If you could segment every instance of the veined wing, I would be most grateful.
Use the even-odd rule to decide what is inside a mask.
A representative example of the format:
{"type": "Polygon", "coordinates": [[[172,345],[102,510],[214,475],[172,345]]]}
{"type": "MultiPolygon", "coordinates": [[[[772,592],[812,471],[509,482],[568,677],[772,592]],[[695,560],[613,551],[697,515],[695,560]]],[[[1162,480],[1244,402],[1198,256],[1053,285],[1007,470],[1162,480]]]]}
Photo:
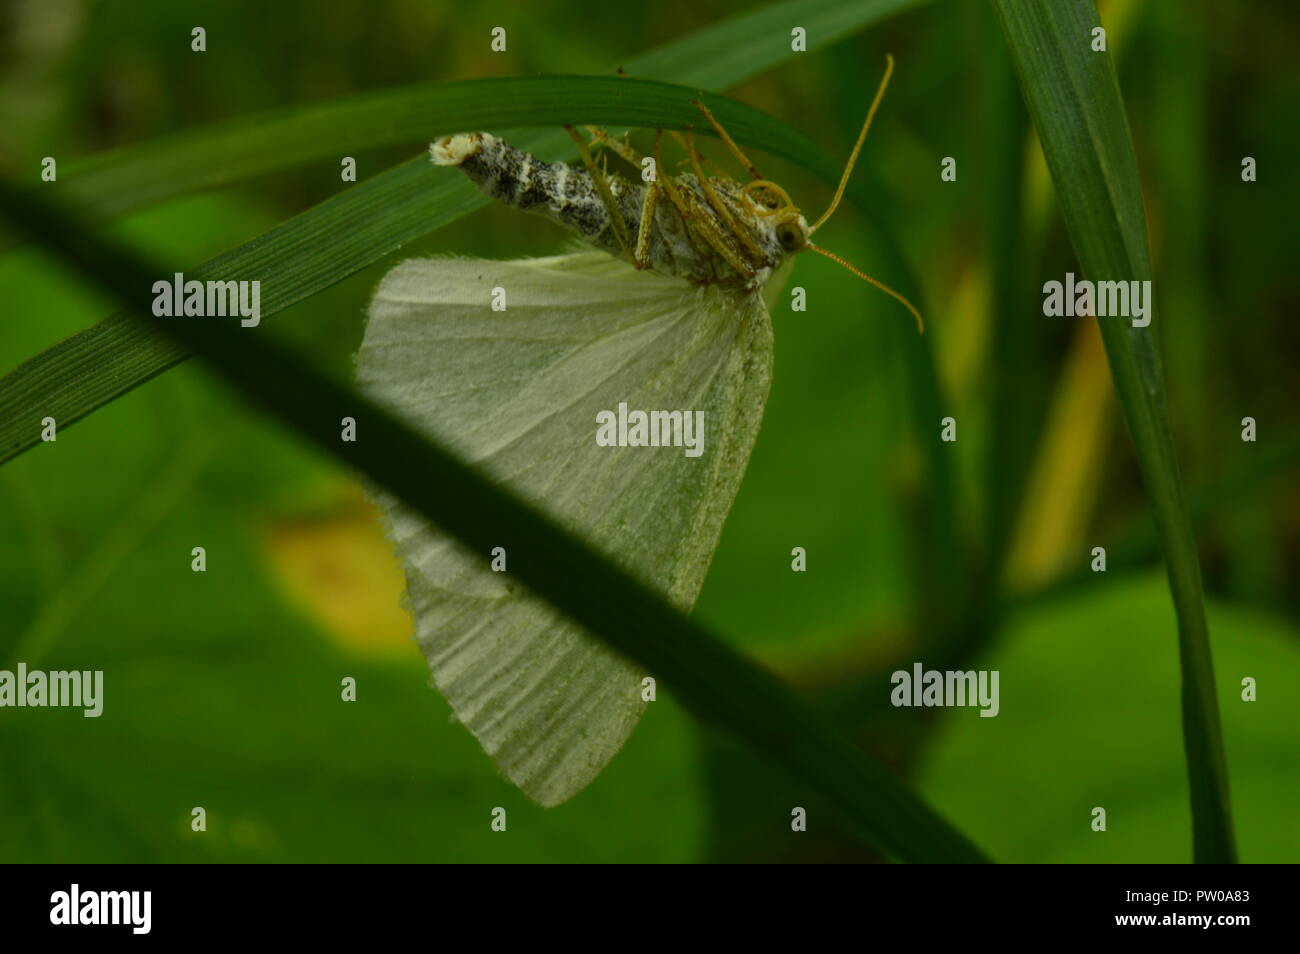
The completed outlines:
{"type": "MultiPolygon", "coordinates": [[[[404,261],[385,276],[372,302],[357,368],[363,390],[528,500],[688,612],[696,599],[756,437],[771,375],[771,321],[760,299],[638,270],[601,252],[587,252],[550,258],[507,261],[442,258],[404,261]],[[598,446],[597,412],[617,410],[621,402],[630,410],[704,411],[703,452],[696,458],[673,446],[598,446]],[[505,290],[505,311],[491,309],[494,288],[505,290]]],[[[556,805],[580,791],[618,750],[642,713],[642,672],[504,574],[489,570],[490,555],[470,552],[382,493],[389,531],[404,565],[411,610],[434,683],[505,774],[537,803],[556,805]]]]}

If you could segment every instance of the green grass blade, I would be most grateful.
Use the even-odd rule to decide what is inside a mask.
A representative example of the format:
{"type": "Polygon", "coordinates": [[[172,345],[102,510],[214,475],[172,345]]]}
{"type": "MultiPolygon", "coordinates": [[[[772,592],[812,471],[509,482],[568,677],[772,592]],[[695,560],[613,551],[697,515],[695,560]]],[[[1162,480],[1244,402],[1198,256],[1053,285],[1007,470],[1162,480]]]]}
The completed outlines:
{"type": "Polygon", "coordinates": [[[124,160],[109,156],[81,174],[74,168],[66,172],[62,190],[69,200],[107,217],[184,192],[208,188],[330,156],[346,155],[361,149],[426,141],[439,135],[480,129],[497,130],[523,126],[554,127],[566,122],[606,125],[654,126],[670,103],[680,107],[680,124],[698,121],[676,85],[628,77],[562,76],[485,78],[414,86],[354,97],[289,112],[232,121],[169,143],[141,147],[124,160]],[[213,155],[230,157],[226,165],[213,162],[213,155]]]}
{"type": "MultiPolygon", "coordinates": [[[[1138,169],[1114,65],[1107,53],[1092,51],[1092,30],[1101,24],[1091,0],[994,0],[1082,271],[1089,280],[1149,281],[1153,278],[1138,169]]],[[[1154,333],[1160,319],[1153,308],[1151,325],[1139,329],[1123,318],[1098,318],[1115,386],[1137,454],[1161,544],[1178,621],[1184,737],[1190,784],[1195,861],[1233,862],[1236,856],[1230,809],[1228,781],[1195,540],[1184,499],[1169,416],[1164,373],[1154,333]]]]}
{"type": "MultiPolygon", "coordinates": [[[[770,674],[751,663],[559,527],[366,400],[315,371],[291,353],[232,322],[139,319],[130,321],[160,326],[176,337],[182,349],[200,355],[238,390],[343,463],[360,470],[471,548],[486,552],[501,539],[511,539],[512,571],[521,581],[615,648],[655,673],[699,717],[737,734],[807,785],[824,794],[869,841],[903,860],[921,862],[979,862],[987,860],[971,843],[770,674]],[[338,424],[345,415],[356,419],[360,441],[340,441],[338,424]]],[[[0,214],[80,269],[128,307],[147,313],[153,279],[174,270],[150,265],[102,240],[55,208],[7,185],[0,185],[0,214]]]]}
{"type": "Polygon", "coordinates": [[[805,28],[808,52],[828,46],[872,23],[930,0],[787,0],[724,21],[632,60],[625,68],[632,75],[693,84],[708,88],[723,88],[804,54],[791,53],[791,29],[796,26],[805,28]]]}
{"type": "MultiPolygon", "coordinates": [[[[495,112],[497,105],[508,106],[505,98],[486,95],[476,81],[412,85],[240,118],[67,164],[60,172],[60,190],[70,203],[93,218],[105,219],[179,195],[242,181],[267,173],[372,148],[425,141],[439,133],[506,128],[508,118],[495,112]]],[[[719,89],[750,78],[795,56],[790,49],[790,29],[797,25],[806,28],[809,51],[828,45],[877,20],[926,0],[790,0],[723,22],[622,64],[628,76],[719,89]]],[[[559,115],[545,87],[524,82],[517,91],[533,108],[559,115]]]]}

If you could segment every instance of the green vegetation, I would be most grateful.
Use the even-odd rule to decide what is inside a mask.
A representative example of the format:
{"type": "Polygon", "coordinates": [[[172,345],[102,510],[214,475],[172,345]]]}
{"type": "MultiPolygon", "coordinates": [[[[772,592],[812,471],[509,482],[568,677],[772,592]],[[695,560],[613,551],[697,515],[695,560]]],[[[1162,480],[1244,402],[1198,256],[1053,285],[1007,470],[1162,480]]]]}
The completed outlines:
{"type": "Polygon", "coordinates": [[[1286,49],[1266,19],[1162,1],[1103,4],[1109,51],[1092,51],[1093,4],[783,3],[730,19],[708,4],[670,4],[653,12],[511,13],[509,53],[492,54],[487,39],[504,12],[389,1],[359,21],[299,19],[294,5],[226,4],[208,16],[209,52],[190,52],[188,20],[162,4],[93,7],[55,50],[14,59],[0,110],[12,135],[5,174],[28,187],[45,155],[59,157],[59,182],[6,195],[5,208],[99,282],[97,291],[12,230],[0,266],[7,311],[0,389],[0,613],[0,664],[107,671],[105,717],[87,721],[75,710],[0,709],[0,858],[7,860],[982,860],[974,842],[1000,861],[1295,860],[1296,711],[1297,639],[1295,461],[1285,307],[1298,290],[1283,240],[1298,210],[1280,170],[1297,134],[1275,120],[1296,108],[1286,49]],[[416,154],[432,135],[483,126],[553,159],[573,155],[558,122],[683,127],[699,90],[732,133],[814,216],[829,196],[889,50],[899,65],[842,211],[818,241],[913,298],[928,318],[924,338],[897,305],[826,260],[800,261],[792,281],[808,290],[808,312],[776,311],[777,376],[759,444],[693,621],[680,619],[543,522],[376,413],[347,467],[294,439],[276,418],[335,451],[318,424],[343,407],[367,295],[396,254],[550,255],[566,241],[553,227],[495,206],[416,154]],[[530,584],[660,675],[666,691],[606,773],[572,802],[547,812],[525,802],[447,715],[403,626],[393,565],[357,488],[357,471],[387,482],[454,531],[481,542],[509,526],[550,563],[530,584]],[[117,309],[159,268],[262,279],[264,328],[225,336],[195,324],[180,344],[117,309]],[[1042,284],[1066,274],[1155,280],[1152,326],[1042,316],[1042,284]],[[1001,714],[891,708],[889,673],[912,665],[1001,671],[1001,714]],[[508,840],[487,827],[495,805],[510,811],[508,840]],[[792,805],[809,808],[809,832],[788,831],[792,805]],[[32,200],[53,200],[78,216],[69,226],[32,200]],[[790,573],[790,547],[809,551],[809,573],[790,573]],[[357,158],[359,182],[339,182],[341,157],[357,158]],[[209,832],[190,831],[191,806],[208,808],[209,832]],[[209,572],[189,572],[194,545],[208,549],[209,572]],[[358,679],[358,702],[338,701],[343,676],[358,679]],[[56,444],[38,440],[45,415],[60,421],[56,444]],[[809,53],[790,53],[794,25],[807,29],[809,53]],[[1259,182],[1241,181],[1242,156],[1259,160],[1259,182]],[[1107,572],[1089,572],[1094,546],[1108,548],[1107,572]],[[1093,806],[1107,808],[1108,831],[1089,830],[1093,806]],[[938,440],[945,416],[957,419],[957,443],[938,440]],[[1244,678],[1258,680],[1259,702],[1242,702],[1244,678]],[[1258,441],[1241,440],[1242,417],[1258,421],[1258,441]],[[939,179],[944,156],[956,157],[957,181],[939,179]]]}

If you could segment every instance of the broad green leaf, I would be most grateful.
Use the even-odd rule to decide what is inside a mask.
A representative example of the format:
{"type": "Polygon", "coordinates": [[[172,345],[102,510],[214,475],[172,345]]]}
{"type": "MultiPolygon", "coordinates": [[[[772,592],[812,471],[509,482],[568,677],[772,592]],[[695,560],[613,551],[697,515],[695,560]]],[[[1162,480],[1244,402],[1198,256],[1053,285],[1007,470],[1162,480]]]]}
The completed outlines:
{"type": "MultiPolygon", "coordinates": [[[[1120,578],[1109,572],[1090,588],[1013,612],[1005,640],[991,649],[985,665],[1001,672],[1002,710],[997,718],[981,719],[967,709],[944,711],[917,780],[924,794],[1000,858],[1015,863],[1166,863],[1191,861],[1185,767],[1179,748],[1178,663],[1162,642],[1175,638],[1165,587],[1156,570],[1120,578]],[[1092,809],[1106,809],[1107,831],[1092,830],[1092,809]],[[1155,634],[1160,639],[1133,639],[1134,632],[1155,634]]],[[[1294,793],[1300,784],[1300,761],[1293,758],[1300,719],[1300,697],[1289,689],[1300,684],[1300,662],[1294,649],[1300,635],[1294,623],[1261,610],[1211,601],[1207,608],[1214,627],[1214,651],[1224,679],[1218,694],[1227,739],[1234,749],[1234,798],[1240,805],[1241,858],[1248,863],[1293,862],[1300,839],[1300,818],[1294,810],[1294,793]],[[1257,702],[1243,701],[1241,678],[1253,675],[1260,689],[1257,702]]]]}

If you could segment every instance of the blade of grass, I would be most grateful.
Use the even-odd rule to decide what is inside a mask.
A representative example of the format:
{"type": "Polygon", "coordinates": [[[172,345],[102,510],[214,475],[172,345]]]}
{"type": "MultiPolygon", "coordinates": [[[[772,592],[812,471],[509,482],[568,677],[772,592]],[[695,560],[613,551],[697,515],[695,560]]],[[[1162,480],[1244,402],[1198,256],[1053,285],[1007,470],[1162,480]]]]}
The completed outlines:
{"type": "MultiPolygon", "coordinates": [[[[908,265],[896,236],[898,227],[912,219],[898,204],[870,165],[860,162],[854,171],[854,204],[866,213],[872,230],[882,239],[871,268],[891,276],[890,283],[928,316],[927,334],[919,335],[904,324],[894,323],[905,390],[902,400],[910,439],[922,462],[915,480],[902,487],[897,499],[909,528],[905,558],[908,579],[910,628],[926,651],[951,641],[970,615],[966,607],[972,591],[967,582],[970,574],[959,529],[966,524],[958,506],[953,453],[937,437],[937,423],[954,411],[940,380],[935,354],[936,344],[945,332],[942,305],[930,314],[916,272],[908,265]]],[[[858,92],[840,89],[834,99],[852,106],[832,106],[839,114],[857,119],[861,108],[858,92]]],[[[837,50],[835,66],[850,75],[861,67],[853,50],[837,50]]],[[[876,141],[876,149],[889,149],[888,142],[876,141]]],[[[883,112],[888,115],[890,99],[886,97],[883,112]]]]}
{"type": "MultiPolygon", "coordinates": [[[[60,190],[71,201],[107,217],[175,195],[217,186],[328,156],[345,155],[361,149],[424,141],[441,134],[482,129],[495,130],[521,126],[554,127],[575,120],[601,125],[655,126],[668,104],[679,106],[683,122],[700,121],[676,85],[641,78],[553,75],[485,78],[412,86],[360,95],[282,113],[236,120],[162,144],[138,147],[129,157],[105,156],[80,173],[75,167],[64,174],[60,190]],[[211,156],[229,156],[229,165],[215,164],[211,156]]],[[[728,128],[739,139],[745,131],[728,128]]],[[[744,117],[733,116],[731,121],[744,123],[744,117]]]]}
{"type": "MultiPolygon", "coordinates": [[[[1116,72],[1108,54],[1091,50],[1092,30],[1101,24],[1092,0],[993,0],[1043,149],[1082,272],[1090,280],[1152,280],[1145,214],[1136,161],[1116,72]]],[[[1195,539],[1185,504],[1171,428],[1160,353],[1153,332],[1160,325],[1153,306],[1150,326],[1138,328],[1120,317],[1099,319],[1111,371],[1153,510],[1178,622],[1184,740],[1189,773],[1195,862],[1233,862],[1236,858],[1227,775],[1195,539]]]]}
{"type": "MultiPolygon", "coordinates": [[[[774,677],[745,659],[561,528],[374,405],[318,373],[289,352],[229,321],[158,320],[141,317],[129,320],[156,325],[175,336],[182,348],[200,355],[231,384],[322,450],[364,473],[471,548],[487,552],[496,540],[511,539],[512,572],[525,584],[609,644],[656,674],[696,715],[740,736],[804,783],[824,794],[869,841],[903,860],[922,862],[985,862],[978,849],[774,677]],[[340,441],[339,420],[354,417],[360,440],[340,441]]],[[[97,238],[62,211],[6,184],[0,184],[0,213],[139,313],[148,314],[153,277],[170,273],[97,238]]]]}
{"type": "MultiPolygon", "coordinates": [[[[474,85],[427,83],[369,92],[350,97],[242,117],[61,165],[60,188],[67,201],[94,219],[104,219],[194,191],[226,185],[325,158],[333,160],[352,151],[426,140],[436,133],[505,128],[494,113],[497,100],[479,95],[474,85]]],[[[789,0],[718,23],[622,64],[627,75],[716,89],[735,84],[791,59],[790,32],[793,25],[805,27],[809,52],[832,43],[875,21],[928,0],[789,0]]],[[[542,91],[535,106],[553,109],[542,91]]],[[[523,96],[534,95],[524,86],[523,96]]]]}
{"type": "MultiPolygon", "coordinates": [[[[989,380],[992,388],[989,421],[990,432],[988,455],[984,463],[984,492],[987,503],[985,566],[983,576],[986,591],[985,612],[995,613],[1001,575],[1030,466],[1032,440],[1039,427],[1035,410],[1046,396],[1041,387],[1035,389],[1040,400],[1027,399],[1025,375],[1006,373],[1008,368],[1023,368],[1039,336],[1023,328],[1019,315],[1027,300],[1017,272],[1028,256],[1021,228],[1026,117],[1017,91],[1013,69],[1005,54],[988,56],[982,75],[987,116],[984,120],[985,164],[989,179],[984,212],[991,277],[988,300],[992,325],[989,380]]],[[[987,42],[996,42],[997,27],[984,10],[987,42]]],[[[992,618],[986,620],[985,632],[991,631],[992,618]]]]}

